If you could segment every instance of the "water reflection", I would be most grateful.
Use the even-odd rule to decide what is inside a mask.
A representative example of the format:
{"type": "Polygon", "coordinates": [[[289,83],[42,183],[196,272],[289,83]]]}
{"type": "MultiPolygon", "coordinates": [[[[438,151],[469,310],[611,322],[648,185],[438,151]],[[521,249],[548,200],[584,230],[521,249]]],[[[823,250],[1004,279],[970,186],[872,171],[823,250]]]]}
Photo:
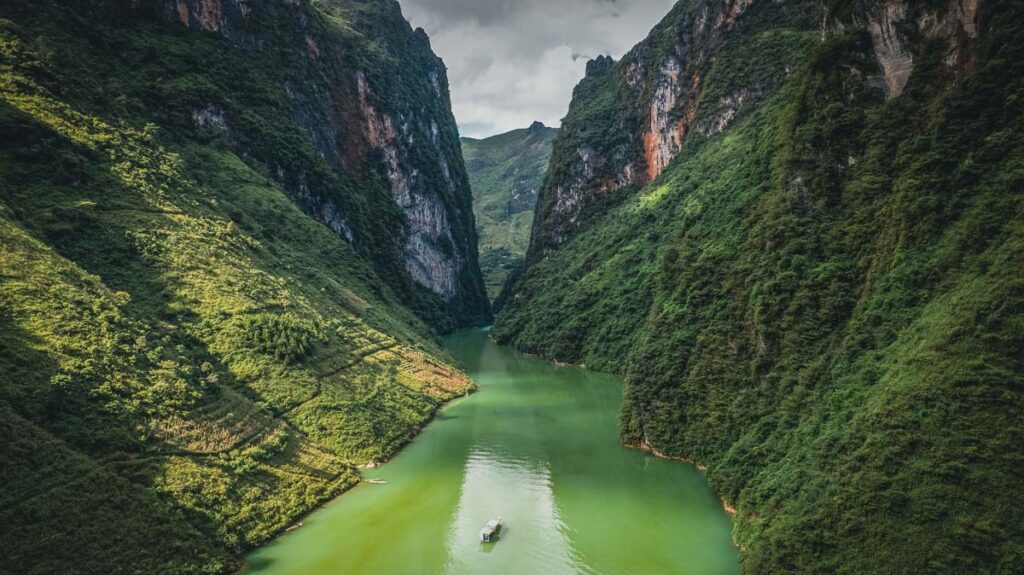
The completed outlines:
{"type": "Polygon", "coordinates": [[[399,458],[373,473],[389,483],[360,487],[305,520],[306,526],[251,555],[251,573],[326,575],[371,573],[375,575],[560,575],[564,574],[639,575],[673,574],[732,575],[738,571],[738,557],[730,541],[730,522],[701,475],[692,466],[657,460],[619,446],[617,416],[623,390],[618,379],[573,368],[558,368],[493,344],[481,333],[461,333],[449,339],[447,345],[481,387],[479,392],[450,406],[399,458]],[[487,520],[501,516],[505,527],[498,543],[481,545],[478,532],[487,520]]]}
{"type": "Polygon", "coordinates": [[[564,525],[555,506],[549,473],[545,462],[531,458],[500,455],[484,447],[477,446],[470,454],[465,467],[458,508],[447,540],[448,562],[444,572],[450,575],[463,575],[477,573],[518,573],[543,571],[550,574],[579,573],[564,532],[564,525]],[[487,520],[501,516],[504,525],[499,542],[488,544],[479,543],[479,530],[487,520]]]}

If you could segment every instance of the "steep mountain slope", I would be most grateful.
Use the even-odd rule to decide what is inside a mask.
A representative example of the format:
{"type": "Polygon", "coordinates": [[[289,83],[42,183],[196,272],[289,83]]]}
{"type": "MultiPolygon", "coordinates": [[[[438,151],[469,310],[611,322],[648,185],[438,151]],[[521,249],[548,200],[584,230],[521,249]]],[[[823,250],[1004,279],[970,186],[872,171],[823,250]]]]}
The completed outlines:
{"type": "Polygon", "coordinates": [[[481,267],[488,293],[492,300],[498,296],[508,275],[524,258],[528,246],[535,204],[550,156],[552,143],[559,130],[535,122],[530,127],[482,139],[461,138],[462,147],[473,195],[473,204],[480,244],[481,267]]]}
{"type": "Polygon", "coordinates": [[[699,0],[679,3],[645,41],[617,63],[603,57],[591,63],[557,139],[540,199],[525,270],[508,291],[493,335],[526,351],[626,374],[627,388],[622,417],[624,443],[705,465],[712,485],[736,513],[734,533],[747,573],[1016,573],[1024,560],[1024,515],[1004,499],[1024,485],[1024,199],[1024,13],[1018,3],[999,1],[825,3],[699,0]]]}
{"type": "Polygon", "coordinates": [[[428,322],[439,329],[485,322],[490,314],[476,260],[476,240],[468,188],[442,68],[423,34],[410,28],[394,2],[347,0],[304,2],[202,0],[132,3],[13,0],[0,5],[0,454],[0,572],[159,573],[221,572],[235,564],[234,553],[264,541],[315,506],[359,481],[355,465],[388,458],[424,424],[443,401],[466,392],[471,385],[436,342],[428,322]]]}

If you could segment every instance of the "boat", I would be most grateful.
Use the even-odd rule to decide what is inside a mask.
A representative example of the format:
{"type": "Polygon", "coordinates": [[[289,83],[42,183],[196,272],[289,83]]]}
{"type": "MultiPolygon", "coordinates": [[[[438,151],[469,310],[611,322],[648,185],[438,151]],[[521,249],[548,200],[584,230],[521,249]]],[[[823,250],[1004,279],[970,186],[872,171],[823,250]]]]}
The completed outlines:
{"type": "Polygon", "coordinates": [[[488,522],[480,532],[481,542],[491,542],[493,537],[499,533],[502,527],[501,517],[497,519],[493,519],[488,522]]]}

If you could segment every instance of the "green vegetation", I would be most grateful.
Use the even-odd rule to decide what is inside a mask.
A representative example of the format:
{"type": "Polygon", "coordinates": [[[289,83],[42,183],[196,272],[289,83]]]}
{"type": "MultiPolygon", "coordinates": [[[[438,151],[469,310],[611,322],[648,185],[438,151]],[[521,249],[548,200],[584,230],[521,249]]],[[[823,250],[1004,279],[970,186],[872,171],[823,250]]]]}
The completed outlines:
{"type": "MultiPolygon", "coordinates": [[[[277,65],[307,51],[246,54],[215,34],[188,30],[149,7],[131,9],[116,3],[12,2],[0,6],[0,440],[1,571],[23,573],[214,573],[234,567],[236,553],[267,540],[309,510],[358,482],[357,464],[388,458],[426,422],[441,403],[470,389],[419,315],[446,326],[486,312],[450,308],[410,281],[393,249],[400,216],[382,183],[333,170],[289,114],[285,86],[299,91],[304,68],[277,65]],[[343,205],[355,233],[380,240],[351,244],[301,210],[295,188],[299,180],[343,205]],[[213,102],[227,123],[194,119],[213,102]]],[[[317,30],[324,53],[333,41],[345,43],[378,75],[402,64],[403,51],[387,54],[352,29],[374,9],[367,3],[332,2],[330,14],[302,5],[282,8],[317,30]]],[[[267,7],[250,2],[253,29],[266,32],[265,45],[283,48],[291,20],[278,14],[277,27],[260,24],[267,7]]]]}
{"type": "Polygon", "coordinates": [[[536,122],[530,127],[482,139],[462,138],[462,147],[473,194],[473,203],[480,248],[481,268],[488,294],[493,301],[498,295],[509,273],[520,264],[528,248],[535,204],[551,153],[552,142],[559,131],[536,122]]]}
{"type": "MultiPolygon", "coordinates": [[[[1024,558],[1024,513],[1007,502],[1024,484],[1024,201],[1024,15],[1015,3],[993,1],[978,15],[985,28],[963,80],[951,81],[941,42],[924,40],[904,95],[886,102],[875,87],[879,72],[866,30],[854,25],[823,39],[810,6],[808,22],[786,16],[782,3],[753,4],[706,71],[702,107],[732,89],[761,86],[765,96],[721,134],[708,138],[689,132],[682,153],[657,180],[589,213],[579,232],[550,255],[533,254],[500,315],[493,334],[527,351],[625,374],[628,386],[622,416],[624,442],[705,464],[711,485],[736,511],[734,531],[747,573],[1018,573],[1024,558]],[[760,74],[782,64],[789,72],[768,87],[760,74]]],[[[591,118],[591,134],[614,134],[595,107],[613,105],[619,75],[590,78],[579,89],[562,134],[576,118],[591,118]]],[[[558,140],[552,162],[568,152],[558,140]]],[[[651,38],[672,35],[660,27],[651,38]]],[[[656,52],[648,43],[638,53],[656,52]]]]}

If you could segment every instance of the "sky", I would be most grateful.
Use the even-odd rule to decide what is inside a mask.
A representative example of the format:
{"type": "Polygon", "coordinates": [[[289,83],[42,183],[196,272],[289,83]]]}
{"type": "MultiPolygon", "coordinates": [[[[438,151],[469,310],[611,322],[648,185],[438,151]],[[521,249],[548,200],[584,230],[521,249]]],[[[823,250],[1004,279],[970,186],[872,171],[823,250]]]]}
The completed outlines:
{"type": "Polygon", "coordinates": [[[675,0],[401,0],[404,15],[414,27],[423,27],[430,37],[433,49],[444,61],[447,67],[455,116],[463,136],[484,137],[528,126],[535,120],[556,128],[567,111],[573,88],[584,75],[586,60],[606,53],[617,59],[645,37],[652,27],[668,13],[675,0]]]}

